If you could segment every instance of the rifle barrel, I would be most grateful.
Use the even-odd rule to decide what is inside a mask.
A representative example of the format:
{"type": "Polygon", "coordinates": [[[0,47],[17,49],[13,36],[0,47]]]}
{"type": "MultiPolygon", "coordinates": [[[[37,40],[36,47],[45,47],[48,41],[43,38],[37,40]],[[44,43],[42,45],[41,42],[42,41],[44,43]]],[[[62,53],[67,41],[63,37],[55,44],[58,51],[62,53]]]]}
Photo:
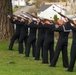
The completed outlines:
{"type": "Polygon", "coordinates": [[[68,19],[72,24],[76,25],[73,21],[73,20],[70,19],[66,16],[57,11],[53,9],[53,10],[63,17],[68,19]]]}

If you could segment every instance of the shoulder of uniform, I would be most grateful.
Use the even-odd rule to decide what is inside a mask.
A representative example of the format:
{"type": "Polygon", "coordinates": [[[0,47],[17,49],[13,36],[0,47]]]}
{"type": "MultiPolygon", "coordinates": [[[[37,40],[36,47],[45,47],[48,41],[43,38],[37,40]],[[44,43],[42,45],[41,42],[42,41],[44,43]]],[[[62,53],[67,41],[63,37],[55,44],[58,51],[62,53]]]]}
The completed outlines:
{"type": "Polygon", "coordinates": [[[59,26],[60,25],[55,25],[55,28],[58,28],[59,26]]]}

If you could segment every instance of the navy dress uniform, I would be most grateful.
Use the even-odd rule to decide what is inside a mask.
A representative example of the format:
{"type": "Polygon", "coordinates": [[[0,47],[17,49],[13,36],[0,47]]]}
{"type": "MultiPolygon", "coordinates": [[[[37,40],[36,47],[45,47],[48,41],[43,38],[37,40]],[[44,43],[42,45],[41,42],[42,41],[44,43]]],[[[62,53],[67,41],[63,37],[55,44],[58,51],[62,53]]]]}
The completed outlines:
{"type": "Polygon", "coordinates": [[[23,54],[24,50],[23,43],[25,43],[25,51],[26,49],[27,42],[28,34],[28,26],[27,25],[28,21],[26,20],[24,21],[22,21],[21,31],[19,39],[19,44],[18,48],[19,46],[18,50],[20,54],[23,54]]]}
{"type": "Polygon", "coordinates": [[[35,57],[36,45],[36,32],[37,28],[35,28],[36,23],[35,22],[34,20],[33,22],[32,22],[27,26],[30,27],[30,31],[27,41],[27,45],[26,50],[25,57],[29,57],[31,47],[32,45],[32,53],[33,57],[35,57]]]}
{"type": "Polygon", "coordinates": [[[21,24],[19,20],[17,19],[19,18],[15,19],[12,18],[10,19],[12,23],[16,25],[16,29],[11,39],[9,46],[9,50],[12,50],[13,48],[14,43],[17,38],[18,40],[21,32],[21,24]]]}
{"type": "Polygon", "coordinates": [[[72,39],[73,39],[72,42],[70,55],[70,62],[69,66],[67,70],[68,72],[72,72],[73,71],[76,59],[76,28],[73,24],[73,27],[70,23],[69,25],[69,28],[72,29],[72,34],[73,32],[72,39]]]}
{"type": "Polygon", "coordinates": [[[43,57],[43,41],[44,43],[46,29],[44,28],[39,27],[44,24],[41,23],[41,22],[37,25],[38,27],[37,26],[38,30],[38,35],[36,47],[35,60],[39,60],[40,58],[40,53],[41,53],[41,57],[43,57]],[[41,49],[41,52],[40,51],[41,49]]]}
{"type": "Polygon", "coordinates": [[[65,25],[61,26],[60,26],[54,30],[58,32],[59,32],[59,36],[56,46],[54,57],[51,63],[50,62],[50,66],[55,67],[60,53],[60,51],[62,51],[62,55],[63,63],[63,67],[67,68],[68,66],[68,54],[67,50],[68,42],[68,37],[70,30],[68,21],[65,25]],[[65,26],[67,30],[68,28],[68,31],[64,31],[65,28],[64,27],[65,26]]]}
{"type": "Polygon", "coordinates": [[[47,64],[48,62],[48,52],[49,50],[50,58],[50,63],[52,61],[54,54],[54,33],[55,25],[54,24],[49,22],[50,21],[45,20],[45,23],[42,27],[46,28],[45,37],[43,44],[43,55],[42,62],[43,64],[47,64]]]}

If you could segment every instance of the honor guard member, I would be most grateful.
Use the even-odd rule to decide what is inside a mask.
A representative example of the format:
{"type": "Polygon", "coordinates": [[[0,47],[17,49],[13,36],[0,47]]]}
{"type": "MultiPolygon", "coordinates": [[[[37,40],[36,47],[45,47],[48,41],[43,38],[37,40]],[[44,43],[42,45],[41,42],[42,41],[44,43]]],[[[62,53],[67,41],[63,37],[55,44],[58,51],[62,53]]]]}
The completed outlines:
{"type": "Polygon", "coordinates": [[[42,62],[43,64],[47,64],[48,62],[48,52],[49,50],[50,58],[50,63],[52,61],[54,54],[54,33],[55,25],[51,22],[47,20],[45,20],[45,24],[43,25],[46,29],[44,42],[43,45],[43,55],[42,62]]]}
{"type": "Polygon", "coordinates": [[[38,35],[36,47],[35,60],[39,60],[40,58],[40,54],[41,52],[41,57],[43,57],[43,44],[45,36],[46,29],[44,28],[39,27],[44,24],[43,23],[41,20],[38,25],[39,26],[38,29],[38,35]],[[40,52],[40,50],[41,50],[41,51],[40,52]]]}
{"type": "Polygon", "coordinates": [[[34,58],[35,56],[36,44],[36,32],[37,28],[33,27],[36,25],[36,21],[34,20],[33,19],[31,23],[31,20],[29,20],[28,28],[29,27],[30,27],[30,31],[27,41],[27,45],[26,50],[25,57],[29,57],[31,47],[32,45],[32,54],[34,58]]]}
{"type": "Polygon", "coordinates": [[[72,19],[75,20],[73,22],[75,23],[70,25],[69,23],[69,26],[72,30],[73,35],[72,38],[73,39],[72,42],[70,55],[70,62],[69,66],[67,70],[68,72],[72,72],[73,71],[76,59],[76,19],[72,19]]]}
{"type": "Polygon", "coordinates": [[[21,31],[19,39],[19,46],[18,50],[20,54],[23,54],[24,51],[23,42],[25,43],[25,51],[26,49],[27,42],[28,34],[28,28],[27,23],[28,25],[28,19],[24,18],[22,18],[21,21],[22,22],[21,31]]]}
{"type": "Polygon", "coordinates": [[[50,66],[55,67],[60,53],[60,51],[62,51],[62,55],[63,63],[63,67],[67,68],[68,66],[68,54],[67,50],[68,42],[68,37],[70,30],[70,28],[68,26],[69,23],[68,22],[64,22],[64,21],[60,19],[57,21],[60,26],[54,30],[58,32],[59,32],[59,36],[56,46],[54,57],[51,63],[50,62],[50,66]],[[64,26],[69,30],[65,32],[64,28],[65,30],[64,26]]]}
{"type": "Polygon", "coordinates": [[[14,43],[17,38],[18,40],[21,32],[21,25],[19,20],[17,16],[14,15],[12,18],[9,14],[8,17],[9,17],[11,22],[16,25],[16,29],[10,41],[9,48],[9,50],[12,50],[13,48],[14,43]]]}

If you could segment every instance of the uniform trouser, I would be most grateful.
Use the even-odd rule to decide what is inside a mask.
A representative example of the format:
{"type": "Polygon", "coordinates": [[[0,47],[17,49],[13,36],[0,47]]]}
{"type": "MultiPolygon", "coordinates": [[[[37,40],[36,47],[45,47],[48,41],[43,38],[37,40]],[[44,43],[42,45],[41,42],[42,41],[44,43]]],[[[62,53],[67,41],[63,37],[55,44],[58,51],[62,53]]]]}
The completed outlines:
{"type": "Polygon", "coordinates": [[[45,40],[43,44],[43,56],[42,63],[48,63],[48,51],[49,49],[50,59],[50,63],[52,61],[54,54],[54,41],[49,42],[51,41],[48,40],[45,40]]]}
{"type": "Polygon", "coordinates": [[[9,46],[9,50],[12,50],[14,43],[16,39],[19,39],[20,33],[16,32],[15,32],[11,39],[9,46]]]}
{"type": "Polygon", "coordinates": [[[40,38],[38,38],[36,46],[36,50],[35,59],[38,60],[40,59],[40,49],[42,49],[41,56],[42,58],[43,56],[43,45],[44,39],[40,38]]]}
{"type": "Polygon", "coordinates": [[[27,43],[25,56],[28,57],[29,57],[31,46],[32,44],[32,54],[34,58],[35,56],[36,44],[36,38],[30,37],[29,39],[28,37],[27,43]]]}
{"type": "Polygon", "coordinates": [[[71,52],[71,56],[70,63],[68,69],[69,71],[73,71],[74,65],[75,65],[76,55],[76,43],[74,43],[73,45],[72,43],[71,52]]]}
{"type": "Polygon", "coordinates": [[[64,44],[61,43],[57,43],[55,52],[54,57],[51,63],[52,66],[55,66],[57,62],[60,52],[62,49],[62,53],[63,65],[64,67],[68,67],[68,59],[67,48],[67,44],[62,43],[64,44]]]}
{"type": "Polygon", "coordinates": [[[26,49],[27,40],[27,36],[24,35],[26,34],[21,34],[19,38],[19,44],[18,49],[19,53],[23,53],[24,52],[23,41],[25,43],[25,47],[26,49]]]}

